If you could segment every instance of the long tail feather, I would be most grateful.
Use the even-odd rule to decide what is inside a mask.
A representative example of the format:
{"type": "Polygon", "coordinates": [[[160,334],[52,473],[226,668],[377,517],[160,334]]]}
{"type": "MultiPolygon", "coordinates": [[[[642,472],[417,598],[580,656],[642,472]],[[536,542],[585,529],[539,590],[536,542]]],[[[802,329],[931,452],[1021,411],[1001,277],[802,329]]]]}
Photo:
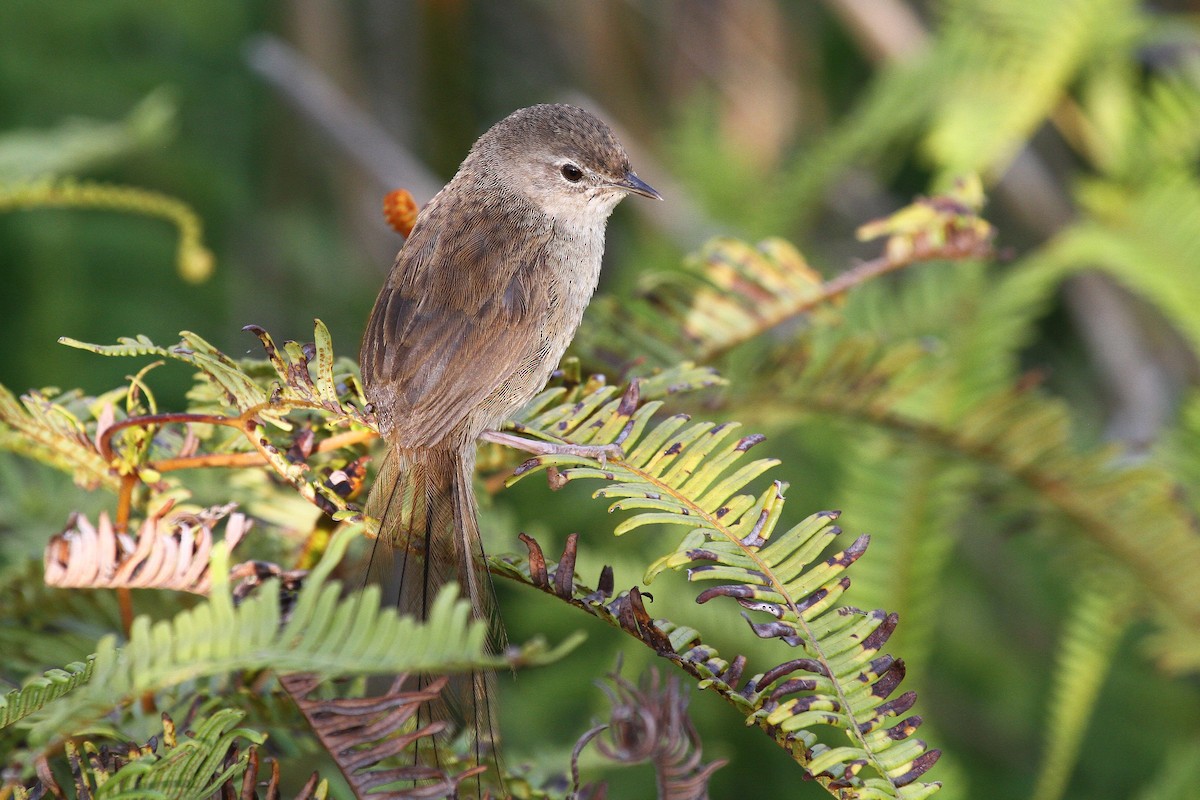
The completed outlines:
{"type": "MultiPolygon", "coordinates": [[[[489,623],[489,650],[498,651],[506,644],[496,607],[495,595],[486,564],[479,531],[477,507],[473,488],[474,448],[463,450],[405,450],[393,447],[381,468],[367,506],[367,513],[380,521],[379,535],[371,559],[369,579],[382,585],[384,602],[424,620],[436,594],[448,581],[457,580],[463,596],[470,601],[474,616],[489,623]]],[[[443,703],[429,705],[432,720],[444,719],[464,728],[473,734],[477,763],[495,762],[495,746],[497,739],[494,675],[480,671],[453,677],[443,692],[443,703]]]]}

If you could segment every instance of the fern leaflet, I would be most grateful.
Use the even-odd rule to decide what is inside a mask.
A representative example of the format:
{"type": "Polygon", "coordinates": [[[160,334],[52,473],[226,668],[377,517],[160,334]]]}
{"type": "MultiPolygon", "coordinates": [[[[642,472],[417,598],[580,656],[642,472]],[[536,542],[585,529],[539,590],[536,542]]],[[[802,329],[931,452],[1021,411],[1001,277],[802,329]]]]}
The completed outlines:
{"type": "Polygon", "coordinates": [[[94,658],[90,658],[85,662],[73,662],[60,669],[49,670],[41,676],[32,679],[22,688],[0,696],[0,730],[34,713],[47,704],[85,684],[91,679],[95,662],[94,658]]]}
{"type": "MultiPolygon", "coordinates": [[[[802,649],[806,655],[762,677],[745,709],[748,719],[771,733],[829,788],[851,788],[862,797],[925,797],[939,786],[916,781],[940,755],[915,738],[907,721],[888,729],[887,719],[908,709],[916,699],[912,692],[887,700],[904,675],[903,661],[879,653],[896,624],[895,615],[835,606],[850,583],[844,572],[866,550],[867,536],[820,560],[840,530],[832,525],[837,513],[820,512],[781,533],[775,533],[784,507],[784,485],[777,481],[756,494],[746,491],[749,484],[778,463],[774,458],[747,460],[744,454],[764,438],[758,435],[735,437],[737,423],[692,422],[682,414],[649,424],[660,402],[639,403],[636,381],[620,399],[603,390],[551,408],[533,406],[518,418],[518,429],[578,444],[621,444],[626,457],[603,464],[579,456],[558,454],[530,459],[516,471],[512,481],[549,469],[553,486],[580,479],[602,479],[608,483],[594,494],[613,501],[609,510],[634,512],[615,528],[617,536],[646,525],[674,525],[689,529],[677,547],[648,568],[647,583],[664,570],[687,568],[689,580],[716,580],[720,584],[699,594],[698,603],[729,596],[749,611],[770,616],[769,622],[749,621],[755,633],[802,649]],[[827,724],[843,730],[850,744],[834,747],[819,741],[814,727],[827,724]],[[863,778],[858,773],[868,764],[875,775],[863,778]],[[800,670],[806,677],[782,679],[800,670]]],[[[675,654],[674,643],[662,644],[663,632],[655,649],[675,654]]],[[[636,615],[636,605],[621,610],[636,615]]]]}

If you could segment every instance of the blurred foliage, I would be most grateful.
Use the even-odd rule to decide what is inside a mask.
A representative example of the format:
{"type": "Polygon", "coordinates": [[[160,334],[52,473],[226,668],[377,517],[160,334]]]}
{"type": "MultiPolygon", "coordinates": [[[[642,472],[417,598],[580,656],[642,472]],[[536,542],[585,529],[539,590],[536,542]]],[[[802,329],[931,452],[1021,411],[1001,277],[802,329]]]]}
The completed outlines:
{"type": "MultiPolygon", "coordinates": [[[[239,57],[247,36],[278,30],[444,177],[480,129],[516,106],[578,93],[648,146],[638,174],[677,177],[668,205],[696,209],[701,227],[780,241],[714,257],[699,238],[680,242],[623,208],[613,221],[605,281],[575,348],[585,367],[613,375],[696,357],[694,308],[741,334],[705,355],[729,382],[725,390],[678,404],[769,431],[765,449],[785,462],[794,509],[841,508],[841,526],[874,538],[854,569],[853,604],[900,612],[889,650],[904,657],[927,719],[921,735],[945,753],[930,777],[945,782],[941,797],[1189,797],[1194,787],[1200,620],[1195,610],[1200,401],[1194,396],[1200,308],[1200,38],[1187,4],[1103,0],[879,2],[859,24],[847,24],[846,4],[577,2],[348,4],[219,0],[202,6],[69,2],[52,15],[34,0],[8,0],[0,10],[0,191],[57,181],[143,187],[185,201],[203,221],[217,269],[204,285],[188,285],[175,269],[176,234],[136,216],[62,207],[0,214],[0,382],[19,394],[27,386],[82,387],[82,394],[40,394],[67,404],[122,383],[130,365],[50,344],[60,336],[106,342],[136,330],[159,342],[183,328],[200,331],[228,353],[245,352],[243,323],[304,336],[319,315],[342,347],[356,340],[396,242],[369,209],[387,192],[261,86],[239,57]],[[853,228],[967,172],[984,176],[1005,260],[929,264],[856,288],[841,306],[804,307],[815,275],[871,251],[851,242],[853,228]],[[1086,270],[1111,276],[1138,326],[1141,371],[1112,371],[1108,345],[1080,333],[1070,318],[1071,276],[1086,270]],[[1122,392],[1165,382],[1171,416],[1152,441],[1106,442],[1118,416],[1151,412],[1123,404],[1122,392]],[[884,15],[897,7],[918,12],[916,33],[897,45],[884,15]],[[767,279],[781,263],[794,281],[780,292],[767,279]]],[[[5,455],[0,463],[0,552],[6,571],[5,679],[14,683],[84,660],[122,623],[112,594],[38,588],[40,546],[85,499],[66,483],[5,455]]],[[[556,669],[528,671],[502,690],[509,760],[536,752],[562,764],[546,743],[575,741],[600,702],[580,681],[603,676],[620,650],[634,674],[654,655],[590,627],[591,640],[556,669]]],[[[518,529],[558,553],[568,532],[581,530],[580,572],[612,564],[619,586],[631,585],[662,548],[654,542],[598,536],[607,526],[579,492],[520,485],[483,502],[490,551],[515,551],[518,529]]],[[[819,786],[796,786],[789,758],[764,747],[701,692],[690,705],[707,757],[731,762],[712,776],[713,797],[756,786],[764,796],[822,796],[819,786]]],[[[658,580],[649,613],[702,628],[713,648],[763,663],[771,657],[744,627],[724,625],[667,575],[658,580]]],[[[514,639],[561,639],[590,621],[501,582],[501,606],[514,639]]],[[[214,502],[259,491],[265,476],[221,470],[188,478],[196,498],[214,502]]],[[[265,522],[311,529],[316,510],[251,503],[243,510],[265,522]]],[[[289,730],[298,716],[280,709],[266,746],[296,760],[312,756],[289,730]]],[[[152,375],[160,408],[183,408],[189,376],[161,368],[152,375]]],[[[183,612],[184,600],[135,594],[138,610],[164,620],[183,612]]],[[[645,792],[635,777],[613,775],[613,797],[645,792]]],[[[260,546],[272,561],[294,552],[296,538],[260,546]]],[[[145,742],[159,722],[142,717],[124,736],[145,742]]],[[[1104,307],[1083,310],[1095,326],[1117,325],[1104,307]]],[[[486,485],[497,486],[505,459],[496,457],[486,485]]]]}

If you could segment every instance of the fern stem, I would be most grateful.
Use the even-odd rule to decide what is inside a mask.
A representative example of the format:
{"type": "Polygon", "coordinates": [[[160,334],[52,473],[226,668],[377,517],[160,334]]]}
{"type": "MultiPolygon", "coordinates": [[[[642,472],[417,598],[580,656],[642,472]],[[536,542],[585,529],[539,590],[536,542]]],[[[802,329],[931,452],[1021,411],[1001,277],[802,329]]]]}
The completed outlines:
{"type": "MultiPolygon", "coordinates": [[[[189,469],[206,468],[247,468],[263,466],[269,464],[260,453],[256,451],[239,453],[207,453],[198,455],[163,459],[147,462],[147,466],[158,472],[166,472],[189,469]]],[[[376,432],[369,430],[355,430],[332,435],[317,443],[314,452],[323,453],[368,442],[379,436],[376,432]]]]}
{"type": "Polygon", "coordinates": [[[985,259],[991,255],[990,235],[975,229],[951,230],[946,242],[933,242],[927,237],[892,237],[884,254],[854,267],[821,284],[815,293],[801,297],[794,303],[767,311],[756,309],[756,325],[722,337],[719,343],[699,350],[694,357],[699,362],[707,362],[759,336],[764,332],[842,296],[854,288],[889,273],[930,261],[959,261],[985,259]],[[891,241],[904,238],[906,246],[902,248],[893,247],[891,241]]]}

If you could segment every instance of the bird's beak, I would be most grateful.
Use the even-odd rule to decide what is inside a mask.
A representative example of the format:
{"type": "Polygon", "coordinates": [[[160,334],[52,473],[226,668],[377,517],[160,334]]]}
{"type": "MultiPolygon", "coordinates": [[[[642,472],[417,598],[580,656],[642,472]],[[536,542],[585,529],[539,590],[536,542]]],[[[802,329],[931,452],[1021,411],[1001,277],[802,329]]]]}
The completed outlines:
{"type": "Polygon", "coordinates": [[[612,182],[613,187],[630,193],[637,194],[648,198],[660,200],[663,199],[659,192],[638,177],[633,171],[628,171],[623,179],[612,182]]]}

